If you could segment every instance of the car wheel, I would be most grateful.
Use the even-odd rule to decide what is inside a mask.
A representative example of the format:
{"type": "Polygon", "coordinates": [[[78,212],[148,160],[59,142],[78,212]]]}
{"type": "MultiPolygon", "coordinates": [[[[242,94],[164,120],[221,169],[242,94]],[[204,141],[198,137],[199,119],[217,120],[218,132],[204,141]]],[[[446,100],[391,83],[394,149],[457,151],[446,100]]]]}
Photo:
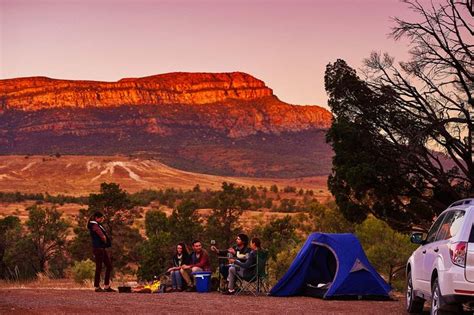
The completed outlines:
{"type": "Polygon", "coordinates": [[[431,307],[430,314],[435,315],[459,314],[461,310],[460,305],[447,305],[444,301],[440,291],[438,279],[436,278],[433,283],[432,288],[431,307]]]}
{"type": "Polygon", "coordinates": [[[424,304],[424,300],[416,296],[413,289],[413,284],[412,280],[411,271],[409,271],[407,275],[407,279],[406,298],[406,308],[408,313],[421,313],[423,309],[424,304]]]}

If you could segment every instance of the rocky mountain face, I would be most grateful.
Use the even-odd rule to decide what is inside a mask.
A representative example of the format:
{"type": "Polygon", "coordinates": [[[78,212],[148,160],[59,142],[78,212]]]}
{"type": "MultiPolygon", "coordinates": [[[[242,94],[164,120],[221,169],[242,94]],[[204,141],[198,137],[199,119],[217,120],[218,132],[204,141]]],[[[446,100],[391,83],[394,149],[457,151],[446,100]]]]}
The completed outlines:
{"type": "Polygon", "coordinates": [[[58,80],[40,77],[0,80],[0,154],[85,154],[89,155],[120,154],[153,156],[172,166],[188,170],[225,175],[280,177],[295,177],[327,174],[330,169],[331,149],[324,141],[325,133],[331,122],[331,114],[321,107],[291,105],[280,101],[262,81],[244,73],[173,73],[140,78],[132,78],[111,82],[58,80]]]}

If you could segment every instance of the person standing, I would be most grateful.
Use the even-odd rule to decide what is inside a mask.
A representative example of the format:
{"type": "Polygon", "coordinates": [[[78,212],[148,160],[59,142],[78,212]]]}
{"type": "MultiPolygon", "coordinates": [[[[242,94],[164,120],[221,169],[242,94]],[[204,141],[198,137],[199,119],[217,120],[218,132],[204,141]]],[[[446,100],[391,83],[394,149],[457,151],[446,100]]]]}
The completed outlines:
{"type": "Polygon", "coordinates": [[[91,217],[88,222],[87,227],[90,233],[92,241],[93,251],[96,266],[94,282],[95,292],[116,292],[116,290],[110,287],[110,277],[112,269],[112,265],[111,261],[110,256],[107,249],[111,247],[111,241],[105,229],[101,224],[105,219],[104,215],[100,212],[95,212],[91,217]],[[100,279],[102,268],[103,263],[105,267],[104,290],[100,286],[100,279]]]}

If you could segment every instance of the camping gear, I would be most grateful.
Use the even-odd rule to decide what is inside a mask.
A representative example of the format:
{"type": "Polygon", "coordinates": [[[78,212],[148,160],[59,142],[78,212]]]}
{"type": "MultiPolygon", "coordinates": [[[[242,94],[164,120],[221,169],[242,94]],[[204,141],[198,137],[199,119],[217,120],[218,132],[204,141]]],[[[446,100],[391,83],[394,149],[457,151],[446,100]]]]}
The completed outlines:
{"type": "Polygon", "coordinates": [[[255,272],[252,276],[248,277],[241,277],[237,272],[236,275],[237,279],[240,283],[240,284],[236,291],[236,295],[245,293],[249,293],[255,296],[262,294],[267,295],[269,290],[268,277],[267,270],[268,252],[260,249],[256,253],[256,264],[249,268],[255,268],[255,272]]]}
{"type": "Polygon", "coordinates": [[[160,288],[161,284],[160,280],[155,280],[150,283],[146,283],[148,284],[138,286],[132,289],[132,292],[137,293],[156,293],[160,292],[160,288]]]}
{"type": "Polygon", "coordinates": [[[201,271],[203,272],[193,272],[192,275],[193,275],[195,279],[196,289],[197,292],[202,293],[209,292],[210,290],[210,286],[211,282],[210,280],[211,276],[211,272],[201,271]]]}
{"type": "Polygon", "coordinates": [[[118,292],[121,293],[131,293],[132,291],[130,286],[119,286],[118,288],[118,292]]]}
{"type": "Polygon", "coordinates": [[[312,233],[307,240],[286,273],[270,291],[271,296],[284,296],[305,295],[319,297],[326,299],[343,298],[372,299],[388,299],[391,288],[375,270],[369,262],[358,240],[354,235],[349,233],[340,234],[312,233]]]}

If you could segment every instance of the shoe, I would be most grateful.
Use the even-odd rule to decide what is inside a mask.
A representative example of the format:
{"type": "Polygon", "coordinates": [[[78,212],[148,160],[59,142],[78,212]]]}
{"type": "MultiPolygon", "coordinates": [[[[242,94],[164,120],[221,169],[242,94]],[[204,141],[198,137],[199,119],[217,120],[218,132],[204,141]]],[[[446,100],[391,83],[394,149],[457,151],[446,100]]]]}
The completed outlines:
{"type": "Polygon", "coordinates": [[[107,292],[105,290],[99,287],[97,288],[95,288],[95,292],[107,292]]]}
{"type": "Polygon", "coordinates": [[[116,292],[118,291],[110,287],[107,288],[103,289],[103,292],[116,292]]]}
{"type": "Polygon", "coordinates": [[[183,292],[183,289],[182,288],[178,288],[174,291],[179,292],[183,292]]]}
{"type": "Polygon", "coordinates": [[[226,291],[222,293],[225,295],[234,295],[236,292],[236,290],[231,291],[229,290],[226,291]]]}

